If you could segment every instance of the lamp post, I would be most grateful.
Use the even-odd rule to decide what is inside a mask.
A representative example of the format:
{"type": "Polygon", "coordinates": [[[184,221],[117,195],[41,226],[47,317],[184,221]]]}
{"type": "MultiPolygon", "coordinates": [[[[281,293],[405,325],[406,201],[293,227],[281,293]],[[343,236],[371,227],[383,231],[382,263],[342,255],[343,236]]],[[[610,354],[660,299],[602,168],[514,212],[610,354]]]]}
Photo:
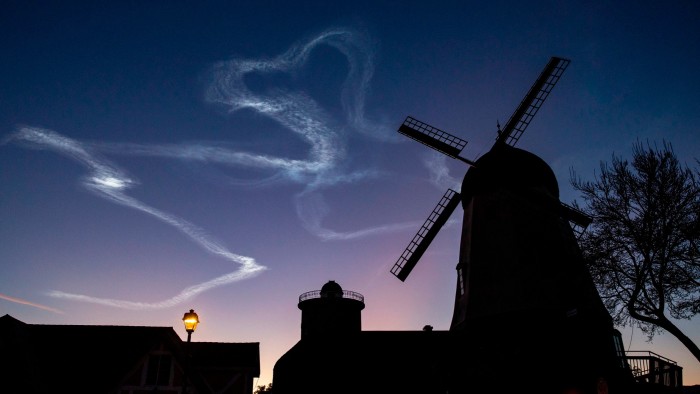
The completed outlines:
{"type": "Polygon", "coordinates": [[[191,334],[195,331],[196,327],[199,322],[198,316],[193,309],[190,309],[189,312],[185,313],[182,319],[186,330],[188,334],[187,338],[185,368],[182,394],[186,394],[187,392],[188,374],[190,366],[190,350],[191,334]]]}

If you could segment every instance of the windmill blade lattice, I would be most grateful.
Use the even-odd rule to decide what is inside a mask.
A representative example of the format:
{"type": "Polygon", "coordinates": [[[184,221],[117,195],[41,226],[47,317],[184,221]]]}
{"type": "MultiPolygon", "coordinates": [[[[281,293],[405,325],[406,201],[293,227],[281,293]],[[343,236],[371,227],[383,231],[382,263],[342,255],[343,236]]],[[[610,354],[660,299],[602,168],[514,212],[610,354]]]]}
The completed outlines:
{"type": "Polygon", "coordinates": [[[552,57],[526,95],[518,107],[499,134],[496,143],[502,142],[512,146],[516,144],[520,137],[527,127],[569,64],[571,60],[556,57],[552,57]]]}
{"type": "Polygon", "coordinates": [[[406,279],[436,235],[449,218],[461,200],[461,195],[452,189],[448,189],[435,208],[392,268],[390,272],[402,281],[406,279]]]}
{"type": "Polygon", "coordinates": [[[408,116],[399,128],[398,132],[448,156],[463,161],[468,164],[474,166],[473,162],[460,156],[459,155],[466,145],[467,141],[453,135],[449,133],[429,125],[410,116],[408,116]]]}

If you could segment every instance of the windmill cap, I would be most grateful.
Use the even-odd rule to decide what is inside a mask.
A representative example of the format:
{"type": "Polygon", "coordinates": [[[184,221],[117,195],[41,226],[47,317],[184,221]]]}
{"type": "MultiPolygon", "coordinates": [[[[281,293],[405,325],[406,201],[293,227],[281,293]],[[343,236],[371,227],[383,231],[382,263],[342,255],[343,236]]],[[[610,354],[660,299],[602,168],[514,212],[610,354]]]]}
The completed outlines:
{"type": "Polygon", "coordinates": [[[468,170],[463,181],[461,192],[464,197],[505,189],[517,192],[527,192],[533,190],[543,191],[555,198],[559,198],[558,182],[550,166],[541,158],[530,152],[503,144],[499,144],[485,154],[475,162],[475,166],[468,170]]]}

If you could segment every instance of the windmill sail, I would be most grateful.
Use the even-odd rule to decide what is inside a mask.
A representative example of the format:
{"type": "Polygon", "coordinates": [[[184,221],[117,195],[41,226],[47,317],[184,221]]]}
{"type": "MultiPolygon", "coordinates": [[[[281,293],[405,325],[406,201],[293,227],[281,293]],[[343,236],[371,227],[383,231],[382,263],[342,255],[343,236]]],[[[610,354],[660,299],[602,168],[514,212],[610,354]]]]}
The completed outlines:
{"type": "Polygon", "coordinates": [[[460,194],[449,188],[428,218],[392,268],[390,272],[402,281],[406,279],[436,235],[448,219],[461,200],[460,194]]]}
{"type": "MultiPolygon", "coordinates": [[[[552,57],[502,130],[499,125],[499,134],[494,145],[505,144],[514,146],[570,63],[568,59],[552,57]]],[[[434,238],[461,200],[460,194],[449,188],[439,203],[390,271],[401,280],[405,280],[434,238]]],[[[408,116],[399,128],[398,132],[446,155],[460,160],[476,168],[476,163],[460,156],[467,143],[467,141],[408,116]]],[[[580,236],[590,222],[590,218],[571,207],[562,205],[560,215],[568,220],[577,237],[580,236]]]]}
{"type": "Polygon", "coordinates": [[[473,166],[473,162],[459,156],[459,155],[466,145],[467,141],[424,123],[410,116],[408,116],[398,130],[398,132],[407,136],[423,144],[449,156],[463,161],[473,166]]]}
{"type": "Polygon", "coordinates": [[[560,203],[562,217],[568,220],[576,237],[579,238],[585,231],[588,225],[592,222],[592,218],[583,212],[573,207],[563,203],[560,203]]]}
{"type": "Polygon", "coordinates": [[[533,118],[569,64],[571,60],[556,57],[552,57],[526,95],[518,107],[504,127],[499,133],[496,143],[505,143],[509,145],[514,146],[533,118]]]}

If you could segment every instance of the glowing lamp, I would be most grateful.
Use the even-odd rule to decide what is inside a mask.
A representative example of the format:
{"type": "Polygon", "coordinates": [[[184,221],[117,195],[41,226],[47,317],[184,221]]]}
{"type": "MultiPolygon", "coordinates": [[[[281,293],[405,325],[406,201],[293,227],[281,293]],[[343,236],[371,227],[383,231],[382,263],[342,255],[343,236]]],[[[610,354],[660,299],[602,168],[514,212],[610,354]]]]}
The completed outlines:
{"type": "Polygon", "coordinates": [[[196,327],[199,322],[198,316],[194,311],[193,309],[190,309],[190,311],[184,314],[183,319],[182,319],[184,323],[186,331],[190,334],[194,331],[195,331],[196,327]]]}

